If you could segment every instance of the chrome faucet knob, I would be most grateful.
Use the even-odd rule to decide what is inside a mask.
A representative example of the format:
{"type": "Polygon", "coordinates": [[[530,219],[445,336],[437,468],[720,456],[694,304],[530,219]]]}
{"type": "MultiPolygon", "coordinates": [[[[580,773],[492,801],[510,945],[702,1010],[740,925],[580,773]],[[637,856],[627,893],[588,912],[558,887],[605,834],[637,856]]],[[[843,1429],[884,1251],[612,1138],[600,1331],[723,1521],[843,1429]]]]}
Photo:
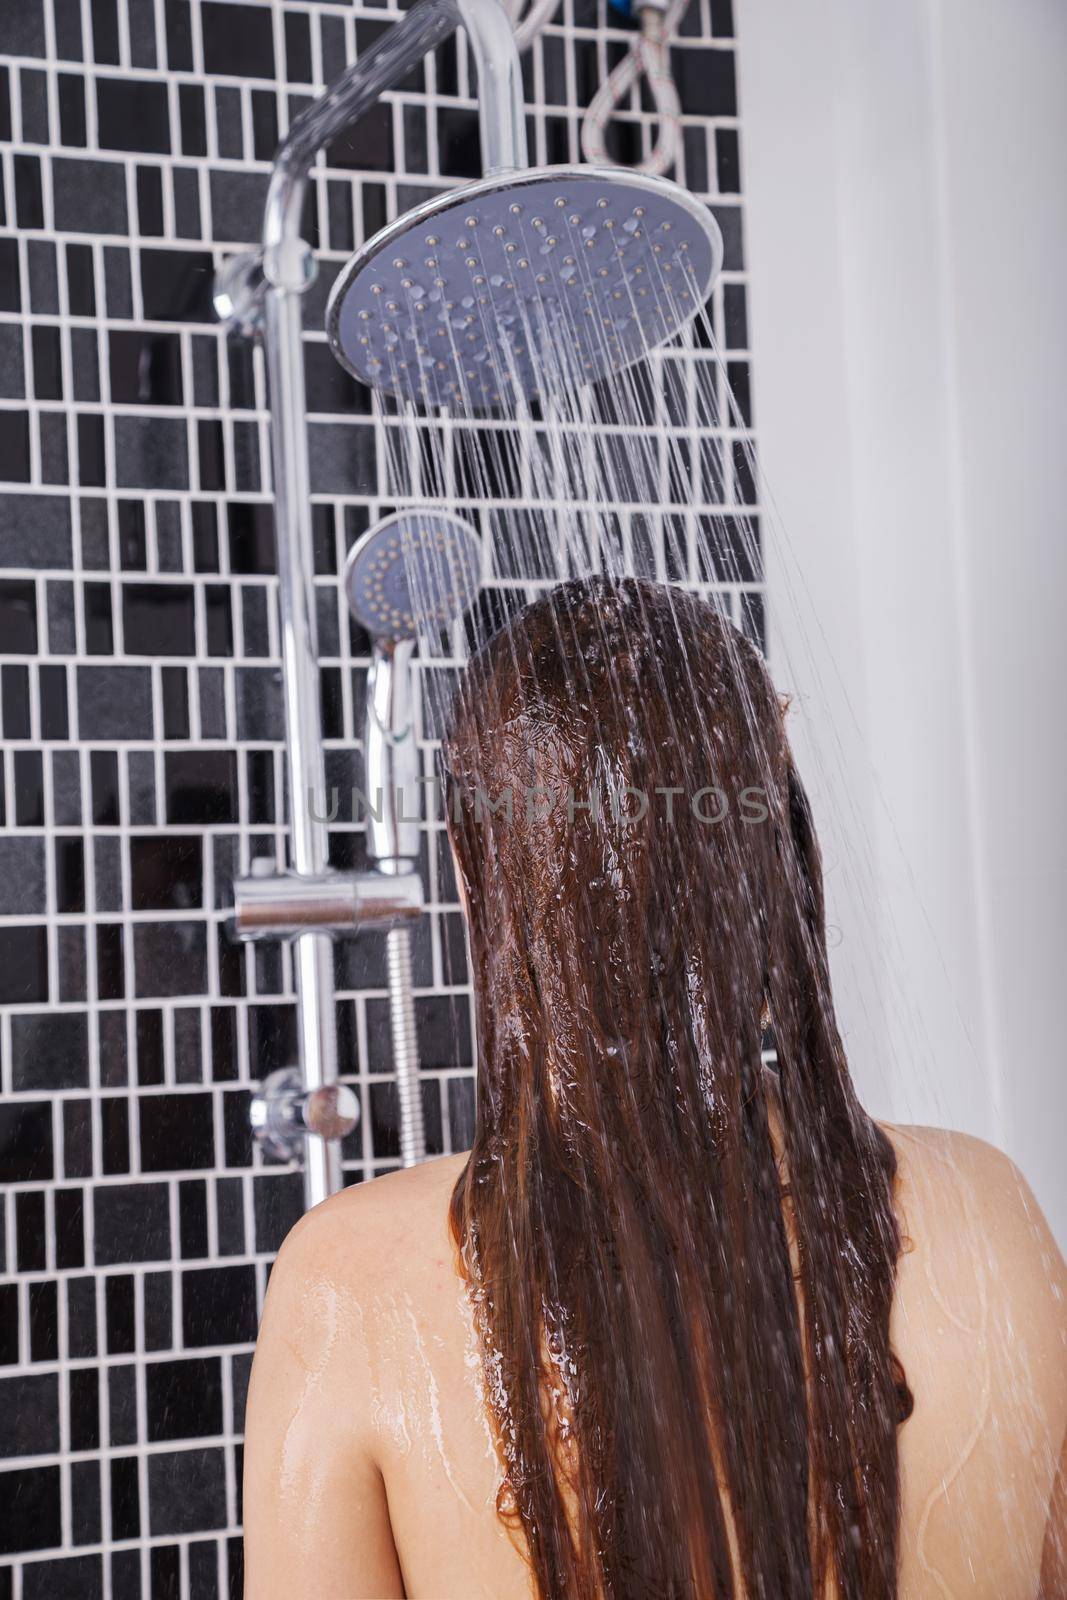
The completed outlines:
{"type": "Polygon", "coordinates": [[[306,1135],[313,1135],[329,1140],[344,1138],[358,1125],[360,1110],[358,1098],[349,1086],[336,1083],[306,1089],[297,1068],[284,1068],[271,1073],[257,1089],[250,1104],[249,1115],[255,1138],[266,1153],[278,1159],[291,1162],[301,1156],[306,1135]]]}
{"type": "Polygon", "coordinates": [[[340,1139],[352,1132],[359,1122],[359,1104],[356,1094],[350,1086],[335,1083],[321,1087],[309,1092],[303,1099],[302,1120],[308,1133],[315,1134],[325,1139],[340,1139]]]}

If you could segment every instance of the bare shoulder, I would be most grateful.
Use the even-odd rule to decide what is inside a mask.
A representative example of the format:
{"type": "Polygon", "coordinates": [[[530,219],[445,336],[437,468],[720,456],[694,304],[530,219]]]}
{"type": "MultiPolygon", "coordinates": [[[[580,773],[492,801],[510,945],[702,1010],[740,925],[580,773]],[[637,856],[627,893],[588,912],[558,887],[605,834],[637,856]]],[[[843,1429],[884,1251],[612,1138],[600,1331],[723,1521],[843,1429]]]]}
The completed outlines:
{"type": "Polygon", "coordinates": [[[1022,1171],[1008,1155],[990,1143],[960,1132],[919,1126],[890,1126],[886,1130],[899,1156],[897,1199],[905,1245],[898,1267],[898,1302],[894,1309],[894,1331],[920,1374],[925,1370],[958,1424],[978,1398],[1001,1430],[1005,1446],[1027,1454],[1045,1495],[1067,1424],[1067,1268],[1050,1227],[1022,1171]]]}
{"type": "Polygon", "coordinates": [[[384,1367],[399,1335],[422,1310],[433,1273],[453,1273],[447,1230],[448,1199],[463,1159],[446,1158],[342,1191],[301,1218],[290,1232],[272,1268],[251,1377],[246,1422],[244,1494],[248,1594],[266,1600],[307,1593],[386,1597],[405,1593],[394,1544],[379,1457],[381,1410],[397,1387],[384,1367]]]}
{"type": "Polygon", "coordinates": [[[1047,1221],[1022,1170],[1004,1151],[983,1139],[958,1131],[918,1125],[882,1124],[898,1156],[897,1199],[906,1236],[921,1230],[928,1248],[941,1259],[942,1269],[951,1273],[953,1260],[966,1273],[978,1257],[1001,1291],[1052,1320],[1067,1337],[1067,1268],[1047,1221]]]}
{"type": "Polygon", "coordinates": [[[1067,1418],[1067,1270],[1053,1235],[1023,1173],[1005,1152],[981,1139],[956,1131],[912,1125],[883,1125],[899,1159],[895,1197],[903,1238],[890,1332],[915,1400],[915,1411],[901,1433],[902,1487],[902,1595],[927,1595],[931,1570],[939,1572],[952,1592],[972,1592],[975,1569],[984,1573],[981,1595],[1034,1596],[1045,1544],[1047,1572],[1059,1546],[1050,1519],[1050,1504],[1067,1418]]]}
{"type": "Polygon", "coordinates": [[[284,1287],[287,1292],[302,1292],[308,1284],[327,1278],[352,1294],[420,1270],[431,1256],[436,1261],[448,1247],[447,1219],[450,1194],[466,1160],[466,1154],[436,1158],[345,1189],[303,1215],[285,1239],[271,1272],[271,1292],[284,1287]]]}
{"type": "Polygon", "coordinates": [[[921,1207],[931,1204],[948,1207],[950,1215],[959,1207],[979,1226],[987,1255],[1018,1254],[1020,1266],[1039,1265],[1048,1288],[1067,1294],[1063,1259],[1044,1215],[1023,1172],[1008,1154],[988,1141],[960,1131],[919,1125],[882,1124],[898,1155],[898,1185],[902,1202],[921,1207]]]}

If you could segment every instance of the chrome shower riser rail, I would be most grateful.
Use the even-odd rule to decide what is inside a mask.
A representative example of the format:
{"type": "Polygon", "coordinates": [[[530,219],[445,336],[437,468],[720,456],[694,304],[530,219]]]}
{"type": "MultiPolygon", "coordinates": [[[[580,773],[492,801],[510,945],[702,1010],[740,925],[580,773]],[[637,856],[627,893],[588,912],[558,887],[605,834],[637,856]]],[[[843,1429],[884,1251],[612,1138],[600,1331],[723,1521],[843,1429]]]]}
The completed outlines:
{"type": "MultiPolygon", "coordinates": [[[[319,151],[462,25],[477,69],[483,163],[487,174],[526,166],[527,155],[520,64],[510,23],[497,0],[421,0],[296,120],[276,156],[266,203],[262,249],[234,259],[221,272],[215,301],[221,312],[240,332],[260,331],[266,346],[270,405],[293,868],[297,874],[320,877],[327,867],[327,827],[313,812],[325,792],[325,783],[314,608],[310,486],[302,336],[302,295],[315,275],[311,253],[300,232],[302,209],[311,167],[319,151]]],[[[295,940],[300,1072],[309,1091],[337,1080],[337,1059],[332,949],[328,933],[303,931],[295,940]]],[[[312,1206],[341,1187],[340,1152],[336,1141],[306,1139],[305,1200],[312,1206]]],[[[410,1013],[410,971],[399,961],[397,982],[409,992],[392,996],[392,1014],[399,1019],[410,1013]]]]}
{"type": "MultiPolygon", "coordinates": [[[[325,794],[325,773],[314,613],[310,527],[310,494],[302,338],[302,306],[299,293],[271,288],[266,295],[264,331],[271,413],[272,455],[286,729],[292,865],[298,874],[318,875],[327,867],[328,832],[313,812],[314,799],[325,794]]],[[[304,1085],[312,1091],[337,1081],[338,1071],[332,940],[322,933],[307,933],[294,942],[294,966],[297,995],[299,1065],[304,1085]]],[[[305,1139],[305,1199],[310,1208],[342,1185],[340,1146],[335,1140],[305,1139]]]]}

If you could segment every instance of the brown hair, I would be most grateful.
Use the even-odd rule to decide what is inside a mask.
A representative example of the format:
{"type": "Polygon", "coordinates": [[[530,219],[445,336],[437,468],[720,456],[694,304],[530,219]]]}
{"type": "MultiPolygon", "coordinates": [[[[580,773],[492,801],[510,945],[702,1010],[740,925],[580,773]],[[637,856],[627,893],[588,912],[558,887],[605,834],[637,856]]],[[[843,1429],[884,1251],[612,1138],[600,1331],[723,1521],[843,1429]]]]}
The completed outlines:
{"type": "Polygon", "coordinates": [[[758,653],[705,601],[645,580],[595,578],[562,584],[514,618],[470,663],[456,696],[445,751],[450,828],[468,905],[478,1033],[478,1108],[473,1150],[452,1196],[451,1222],[478,1317],[489,1403],[505,1476],[498,1508],[523,1533],[538,1594],[548,1600],[818,1596],[878,1600],[896,1595],[898,1496],[896,1428],[911,1403],[887,1338],[900,1236],[891,1198],[896,1162],[888,1139],[857,1103],[833,1014],[826,955],[819,855],[808,805],[785,739],[782,709],[758,653]],[[770,1094],[760,1056],[765,1006],[773,1023],[779,1091],[770,1094]]]}

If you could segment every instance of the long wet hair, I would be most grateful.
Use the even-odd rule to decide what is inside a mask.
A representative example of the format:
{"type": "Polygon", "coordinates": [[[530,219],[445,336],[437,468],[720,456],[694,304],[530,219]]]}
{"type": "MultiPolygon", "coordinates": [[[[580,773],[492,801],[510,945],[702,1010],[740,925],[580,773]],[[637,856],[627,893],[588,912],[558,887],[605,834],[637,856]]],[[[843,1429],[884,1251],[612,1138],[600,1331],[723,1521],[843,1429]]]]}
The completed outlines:
{"type": "Polygon", "coordinates": [[[705,601],[642,579],[587,579],[559,586],[515,617],[471,660],[456,695],[444,753],[449,824],[467,903],[477,1016],[478,1096],[474,1148],[452,1195],[451,1223],[474,1306],[503,1478],[497,1507],[526,1548],[537,1595],[549,1600],[888,1599],[896,1594],[899,1498],[896,1430],[911,1402],[887,1337],[900,1235],[893,1207],[894,1149],[855,1097],[834,1016],[827,965],[820,860],[809,807],[786,741],[782,708],[757,651],[705,601]],[[776,1081],[760,1058],[768,1014],[777,1054],[776,1081]]]}

